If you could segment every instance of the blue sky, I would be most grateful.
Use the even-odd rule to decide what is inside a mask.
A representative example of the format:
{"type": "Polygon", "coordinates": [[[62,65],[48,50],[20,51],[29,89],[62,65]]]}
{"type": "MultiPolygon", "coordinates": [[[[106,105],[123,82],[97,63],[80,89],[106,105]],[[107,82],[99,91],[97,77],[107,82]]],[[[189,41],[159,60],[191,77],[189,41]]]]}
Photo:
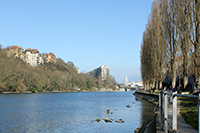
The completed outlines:
{"type": "Polygon", "coordinates": [[[129,79],[132,77],[136,77],[132,80],[138,80],[141,78],[136,78],[140,73],[140,48],[142,40],[142,35],[150,13],[153,0],[141,0],[143,1],[135,0],[0,0],[0,30],[1,28],[0,37],[0,44],[4,47],[15,45],[20,46],[24,49],[30,48],[33,49],[38,49],[40,53],[46,53],[53,52],[57,57],[62,58],[65,62],[72,61],[76,67],[80,67],[81,72],[87,72],[96,68],[102,65],[107,65],[110,70],[110,74],[115,77],[116,81],[120,83],[124,81],[126,75],[129,79]]]}

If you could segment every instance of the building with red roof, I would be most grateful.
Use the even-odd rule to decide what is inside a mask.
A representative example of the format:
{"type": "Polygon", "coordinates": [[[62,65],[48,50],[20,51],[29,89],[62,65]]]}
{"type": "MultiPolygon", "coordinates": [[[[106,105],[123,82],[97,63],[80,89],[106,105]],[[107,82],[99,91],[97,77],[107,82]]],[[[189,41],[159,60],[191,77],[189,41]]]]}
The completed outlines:
{"type": "Polygon", "coordinates": [[[40,54],[38,50],[36,49],[31,49],[29,48],[24,51],[22,47],[13,45],[14,46],[8,47],[5,49],[7,56],[8,57],[16,57],[20,58],[24,61],[32,66],[36,67],[34,66],[44,65],[44,62],[56,62],[57,59],[56,58],[55,54],[51,52],[48,54],[40,54]]]}
{"type": "Polygon", "coordinates": [[[31,66],[35,66],[34,67],[39,65],[43,65],[44,64],[44,60],[43,59],[39,53],[40,52],[36,49],[31,49],[29,48],[25,50],[25,62],[31,65],[31,66]]]}
{"type": "Polygon", "coordinates": [[[14,45],[10,47],[7,47],[5,50],[5,51],[7,55],[7,57],[13,57],[11,56],[16,57],[21,58],[19,57],[23,54],[24,50],[23,51],[22,47],[19,47],[14,45]]]}
{"type": "Polygon", "coordinates": [[[47,54],[47,61],[45,62],[56,62],[56,55],[55,57],[54,53],[50,52],[51,53],[47,54]]]}

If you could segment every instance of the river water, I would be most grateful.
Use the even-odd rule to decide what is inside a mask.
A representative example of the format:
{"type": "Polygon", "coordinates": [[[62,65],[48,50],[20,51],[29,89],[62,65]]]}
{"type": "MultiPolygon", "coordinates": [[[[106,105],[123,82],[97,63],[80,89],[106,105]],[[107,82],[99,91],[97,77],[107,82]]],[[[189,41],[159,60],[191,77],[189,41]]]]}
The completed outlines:
{"type": "Polygon", "coordinates": [[[149,103],[145,101],[137,101],[135,97],[132,92],[79,92],[77,93],[49,93],[27,94],[0,94],[0,132],[21,133],[33,133],[37,132],[46,133],[85,133],[83,132],[90,133],[131,133],[144,122],[146,122],[154,116],[152,112],[154,105],[149,103]],[[113,120],[113,122],[106,123],[102,118],[108,118],[113,120]],[[118,123],[114,121],[120,119],[122,119],[125,123],[118,123]],[[98,118],[102,120],[100,122],[94,121],[98,118]],[[131,107],[130,108],[126,107],[128,103],[131,107]],[[110,110],[108,115],[107,110],[110,110]]]}

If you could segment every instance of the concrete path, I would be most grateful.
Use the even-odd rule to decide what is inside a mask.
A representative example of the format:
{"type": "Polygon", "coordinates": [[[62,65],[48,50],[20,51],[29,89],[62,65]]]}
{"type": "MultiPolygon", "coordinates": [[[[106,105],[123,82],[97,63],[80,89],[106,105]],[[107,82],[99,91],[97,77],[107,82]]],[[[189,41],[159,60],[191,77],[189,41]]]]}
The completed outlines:
{"type": "MultiPolygon", "coordinates": [[[[178,100],[177,101],[177,120],[178,126],[177,124],[178,132],[179,133],[198,133],[198,131],[194,129],[191,125],[187,124],[184,119],[180,113],[180,102],[182,101],[178,100]]],[[[168,119],[171,124],[172,124],[172,107],[171,103],[168,107],[168,119]]],[[[160,130],[159,124],[157,124],[157,133],[162,133],[165,131],[160,130]]],[[[159,113],[157,116],[157,121],[159,121],[159,113]]],[[[169,125],[168,127],[169,131],[171,131],[171,127],[169,125]]]]}

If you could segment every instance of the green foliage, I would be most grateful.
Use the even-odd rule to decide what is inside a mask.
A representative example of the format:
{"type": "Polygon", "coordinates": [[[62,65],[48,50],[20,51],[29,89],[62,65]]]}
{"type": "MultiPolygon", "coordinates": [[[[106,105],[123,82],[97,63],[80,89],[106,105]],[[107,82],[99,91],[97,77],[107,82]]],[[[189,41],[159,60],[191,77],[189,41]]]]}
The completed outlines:
{"type": "Polygon", "coordinates": [[[120,84],[116,85],[120,88],[121,88],[121,85],[120,84]]]}
{"type": "Polygon", "coordinates": [[[191,100],[187,101],[187,100],[181,102],[181,105],[184,106],[189,106],[187,105],[191,106],[195,106],[199,103],[198,102],[195,98],[195,100],[191,100]]]}
{"type": "Polygon", "coordinates": [[[181,106],[186,107],[191,106],[189,107],[193,106],[196,106],[198,103],[197,99],[194,99],[182,97],[178,97],[178,99],[183,100],[181,102],[181,106]]]}
{"type": "Polygon", "coordinates": [[[34,93],[36,92],[36,88],[35,87],[31,87],[29,90],[34,93]]]}

